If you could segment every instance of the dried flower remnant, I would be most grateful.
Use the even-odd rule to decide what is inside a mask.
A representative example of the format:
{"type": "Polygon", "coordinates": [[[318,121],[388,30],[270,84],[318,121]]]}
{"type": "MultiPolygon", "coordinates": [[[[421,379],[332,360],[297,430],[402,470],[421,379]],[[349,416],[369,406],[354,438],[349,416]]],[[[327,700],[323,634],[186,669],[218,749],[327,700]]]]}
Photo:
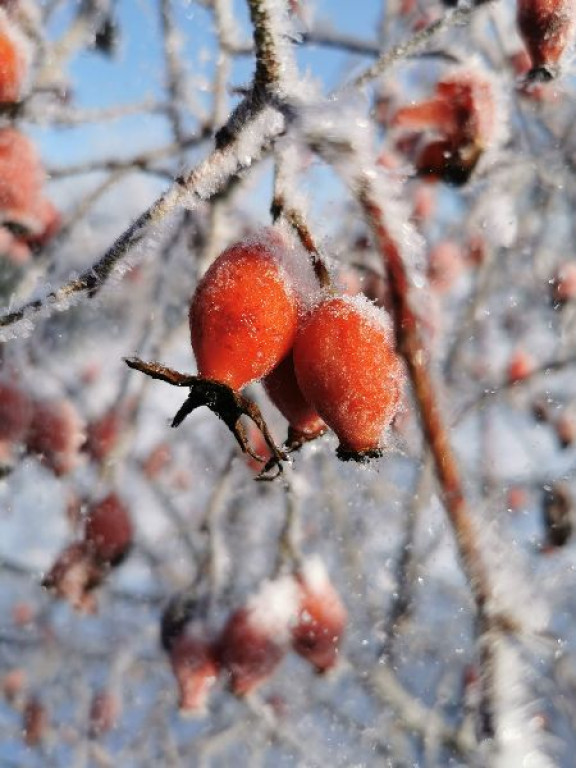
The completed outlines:
{"type": "Polygon", "coordinates": [[[418,135],[423,132],[425,136],[424,142],[411,142],[416,152],[415,164],[419,174],[428,181],[441,180],[450,184],[461,185],[467,182],[484,152],[502,140],[504,121],[494,80],[477,67],[460,67],[452,71],[437,82],[433,99],[401,108],[396,113],[392,121],[394,127],[418,135]]]}
{"type": "Polygon", "coordinates": [[[240,697],[249,694],[266,681],[273,673],[287,652],[291,627],[295,620],[298,608],[298,589],[293,577],[284,577],[275,581],[267,582],[262,586],[258,593],[250,598],[246,604],[231,615],[218,640],[217,647],[218,657],[223,670],[229,675],[231,691],[240,697]]]}
{"type": "Polygon", "coordinates": [[[318,672],[326,672],[337,664],[340,645],[347,621],[347,613],[340,597],[330,580],[324,565],[319,558],[310,558],[296,576],[300,592],[300,601],[298,618],[292,629],[292,647],[300,655],[312,664],[318,672]]]}
{"type": "Polygon", "coordinates": [[[381,454],[383,431],[390,425],[399,405],[403,376],[401,361],[395,351],[393,335],[386,314],[362,297],[333,297],[322,301],[311,310],[300,327],[294,348],[294,360],[297,379],[303,394],[341,441],[338,451],[339,458],[359,460],[381,454]]]}
{"type": "Polygon", "coordinates": [[[528,74],[529,79],[545,81],[555,78],[559,73],[563,57],[573,42],[576,28],[576,8],[573,0],[518,0],[517,9],[517,20],[518,28],[531,60],[532,68],[528,74]]]}

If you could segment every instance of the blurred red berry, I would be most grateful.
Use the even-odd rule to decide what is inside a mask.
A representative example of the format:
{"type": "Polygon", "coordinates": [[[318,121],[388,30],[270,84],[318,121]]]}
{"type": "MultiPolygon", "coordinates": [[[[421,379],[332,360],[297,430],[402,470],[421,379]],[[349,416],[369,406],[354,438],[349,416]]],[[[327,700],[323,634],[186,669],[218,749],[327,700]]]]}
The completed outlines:
{"type": "Polygon", "coordinates": [[[0,686],[3,694],[7,701],[12,702],[22,693],[26,686],[27,678],[24,669],[17,667],[7,672],[2,678],[0,686]]]}
{"type": "Polygon", "coordinates": [[[363,298],[357,297],[333,297],[323,301],[311,310],[300,327],[294,347],[294,364],[299,385],[306,399],[314,405],[320,415],[339,438],[341,455],[350,458],[377,451],[381,448],[382,433],[392,420],[399,403],[403,375],[400,361],[395,351],[393,337],[386,315],[363,298]]]}
{"type": "Polygon", "coordinates": [[[94,561],[85,542],[74,542],[65,548],[43,580],[42,585],[53,592],[57,597],[65,599],[79,612],[90,613],[95,612],[96,604],[92,591],[101,584],[107,572],[106,568],[94,561]]]}
{"type": "Polygon", "coordinates": [[[167,443],[162,442],[155,447],[142,462],[142,469],[144,473],[149,480],[154,480],[171,464],[173,459],[172,455],[172,451],[170,447],[167,443]]]}
{"type": "Polygon", "coordinates": [[[124,422],[123,414],[121,410],[117,408],[111,408],[97,419],[89,423],[86,428],[86,441],[82,449],[95,461],[100,463],[106,460],[114,450],[117,447],[124,422]]]}
{"type": "Polygon", "coordinates": [[[19,101],[21,96],[28,66],[28,54],[26,41],[16,28],[8,19],[5,13],[0,10],[0,102],[5,104],[19,101]]]}
{"type": "Polygon", "coordinates": [[[288,577],[272,582],[268,582],[244,606],[233,613],[225,626],[217,643],[218,658],[222,667],[229,675],[231,689],[237,696],[247,695],[267,680],[275,670],[286,653],[290,635],[290,628],[295,619],[298,607],[298,592],[294,579],[288,577]]]}
{"type": "Polygon", "coordinates": [[[551,282],[552,298],[555,303],[562,305],[570,301],[576,299],[576,261],[568,261],[561,265],[556,272],[551,282]]]}
{"type": "Polygon", "coordinates": [[[430,284],[432,288],[440,292],[449,291],[463,272],[463,260],[461,248],[457,243],[447,240],[443,240],[435,245],[431,250],[429,254],[429,265],[428,272],[430,284]]]}
{"type": "Polygon", "coordinates": [[[46,710],[43,704],[38,697],[32,696],[25,704],[23,712],[23,732],[25,744],[30,747],[35,747],[40,745],[45,738],[48,725],[48,718],[46,710]]]}
{"type": "Polygon", "coordinates": [[[2,128],[0,132],[0,223],[9,223],[20,228],[29,235],[38,235],[42,232],[43,226],[41,215],[42,203],[42,189],[44,174],[38,153],[32,142],[23,134],[12,128],[2,128]]]}
{"type": "Polygon", "coordinates": [[[179,697],[179,708],[182,713],[197,714],[203,714],[206,709],[207,698],[218,677],[219,670],[215,651],[210,642],[199,634],[195,634],[189,631],[185,631],[173,640],[169,653],[171,666],[178,685],[179,697]]]}
{"type": "Polygon", "coordinates": [[[518,349],[513,353],[508,362],[507,371],[507,382],[512,383],[519,382],[529,377],[534,371],[536,367],[534,359],[522,349],[518,349]]]}
{"type": "Polygon", "coordinates": [[[192,300],[189,316],[192,344],[200,375],[227,384],[235,389],[240,389],[250,382],[262,378],[290,351],[296,331],[298,316],[297,300],[283,263],[287,257],[286,249],[277,237],[266,236],[259,240],[235,244],[222,253],[211,266],[200,283],[192,300]]]}
{"type": "Polygon", "coordinates": [[[89,738],[98,738],[114,729],[118,722],[121,710],[120,703],[118,696],[107,689],[103,689],[94,693],[91,703],[89,715],[89,738]]]}
{"type": "Polygon", "coordinates": [[[12,382],[5,380],[0,380],[0,440],[19,442],[24,439],[31,423],[33,412],[33,405],[30,396],[19,386],[12,382]]]}
{"type": "Polygon", "coordinates": [[[338,660],[339,647],[347,622],[347,613],[340,597],[331,583],[323,563],[319,559],[315,558],[308,561],[297,575],[300,591],[300,597],[298,619],[292,630],[292,644],[295,651],[313,665],[318,672],[324,672],[335,666],[338,660]]]}
{"type": "Polygon", "coordinates": [[[114,566],[118,565],[124,560],[131,548],[133,541],[133,526],[128,508],[115,493],[111,493],[100,501],[91,505],[86,518],[84,540],[90,553],[97,561],[114,566]]]}
{"type": "Polygon", "coordinates": [[[563,413],[556,421],[554,425],[554,429],[561,448],[565,449],[570,447],[573,445],[576,438],[576,422],[573,416],[569,413],[563,413]]]}
{"type": "Polygon", "coordinates": [[[531,75],[546,80],[550,80],[558,74],[560,61],[574,39],[576,16],[576,10],[571,0],[518,0],[517,9],[517,22],[519,31],[530,57],[532,66],[531,75]]]}
{"type": "Polygon", "coordinates": [[[69,400],[47,400],[35,402],[30,427],[26,439],[26,445],[28,452],[39,457],[41,461],[57,475],[67,474],[77,467],[79,460],[79,449],[85,440],[84,425],[76,409],[69,400]]]}

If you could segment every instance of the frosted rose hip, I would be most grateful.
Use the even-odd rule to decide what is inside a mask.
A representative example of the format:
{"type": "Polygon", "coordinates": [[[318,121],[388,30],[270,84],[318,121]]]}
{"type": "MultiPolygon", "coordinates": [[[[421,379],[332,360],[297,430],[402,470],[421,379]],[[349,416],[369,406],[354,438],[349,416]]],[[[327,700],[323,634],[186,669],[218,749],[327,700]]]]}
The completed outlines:
{"type": "Polygon", "coordinates": [[[519,0],[517,7],[517,21],[519,31],[529,53],[533,68],[540,73],[547,79],[551,79],[555,75],[559,63],[564,53],[574,40],[576,17],[576,9],[574,0],[519,0]]]}
{"type": "Polygon", "coordinates": [[[91,554],[99,561],[114,565],[118,565],[125,557],[132,546],[133,534],[133,527],[129,512],[126,506],[115,493],[111,493],[99,502],[92,505],[87,515],[84,538],[91,554]]]}
{"type": "Polygon", "coordinates": [[[272,370],[290,350],[296,333],[298,313],[296,298],[282,266],[279,252],[283,246],[273,238],[264,238],[261,242],[237,243],[222,253],[212,265],[200,283],[192,300],[189,316],[192,344],[200,375],[227,384],[233,388],[240,389],[251,381],[260,379],[272,370]]]}
{"type": "Polygon", "coordinates": [[[230,617],[218,641],[217,648],[219,662],[229,675],[231,691],[239,696],[247,695],[267,680],[272,674],[286,653],[290,636],[290,627],[294,623],[298,609],[298,594],[296,582],[290,576],[278,580],[265,583],[257,594],[253,595],[244,606],[235,611],[230,617]]]}
{"type": "Polygon", "coordinates": [[[300,592],[300,608],[297,621],[292,629],[292,643],[295,651],[316,667],[319,672],[325,672],[337,664],[340,643],[347,623],[347,613],[341,599],[331,582],[323,564],[318,558],[311,558],[304,566],[302,570],[297,576],[300,592]]]}
{"type": "Polygon", "coordinates": [[[399,404],[402,376],[401,362],[395,352],[392,334],[386,323],[386,315],[364,299],[356,297],[337,297],[328,299],[317,305],[306,317],[298,333],[294,347],[294,359],[297,378],[304,395],[340,439],[340,449],[347,453],[371,452],[379,449],[383,431],[390,424],[399,404]]]}
{"type": "Polygon", "coordinates": [[[293,432],[308,439],[312,439],[323,433],[326,429],[326,425],[315,409],[305,398],[298,384],[294,370],[293,356],[291,352],[263,381],[263,385],[270,399],[287,420],[293,432]]]}

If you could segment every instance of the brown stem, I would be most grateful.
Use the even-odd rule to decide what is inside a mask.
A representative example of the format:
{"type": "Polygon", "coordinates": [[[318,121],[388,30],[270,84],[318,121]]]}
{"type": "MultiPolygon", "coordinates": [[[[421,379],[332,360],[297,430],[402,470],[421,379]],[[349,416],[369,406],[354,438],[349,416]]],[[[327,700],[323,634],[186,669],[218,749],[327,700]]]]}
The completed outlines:
{"type": "Polygon", "coordinates": [[[398,347],[406,362],[427,443],[431,452],[443,502],[455,535],[462,564],[470,584],[479,614],[483,616],[490,593],[490,584],[464,494],[463,485],[456,459],[451,447],[446,426],[440,410],[439,400],[428,364],[428,354],[419,329],[418,319],[410,304],[410,284],[405,265],[399,247],[390,236],[383,220],[383,214],[379,204],[365,187],[361,195],[361,203],[371,226],[388,275],[398,347]]]}

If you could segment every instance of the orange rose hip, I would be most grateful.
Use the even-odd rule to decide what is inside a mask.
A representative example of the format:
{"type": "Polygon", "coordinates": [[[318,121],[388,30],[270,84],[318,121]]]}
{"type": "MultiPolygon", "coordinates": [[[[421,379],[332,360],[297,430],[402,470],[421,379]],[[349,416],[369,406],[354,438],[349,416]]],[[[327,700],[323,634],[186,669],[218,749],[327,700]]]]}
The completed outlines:
{"type": "Polygon", "coordinates": [[[294,347],[294,359],[297,378],[304,395],[340,439],[339,457],[359,459],[379,453],[383,431],[390,423],[398,408],[402,378],[402,370],[400,360],[395,351],[392,333],[387,323],[387,315],[360,297],[337,297],[326,299],[311,310],[299,330],[294,347]]]}
{"type": "Polygon", "coordinates": [[[298,315],[297,300],[282,265],[283,245],[274,237],[265,237],[260,240],[235,244],[222,253],[208,270],[198,287],[192,301],[189,315],[192,344],[200,376],[226,384],[235,389],[240,389],[250,382],[261,378],[270,372],[290,350],[296,333],[298,315]]]}

